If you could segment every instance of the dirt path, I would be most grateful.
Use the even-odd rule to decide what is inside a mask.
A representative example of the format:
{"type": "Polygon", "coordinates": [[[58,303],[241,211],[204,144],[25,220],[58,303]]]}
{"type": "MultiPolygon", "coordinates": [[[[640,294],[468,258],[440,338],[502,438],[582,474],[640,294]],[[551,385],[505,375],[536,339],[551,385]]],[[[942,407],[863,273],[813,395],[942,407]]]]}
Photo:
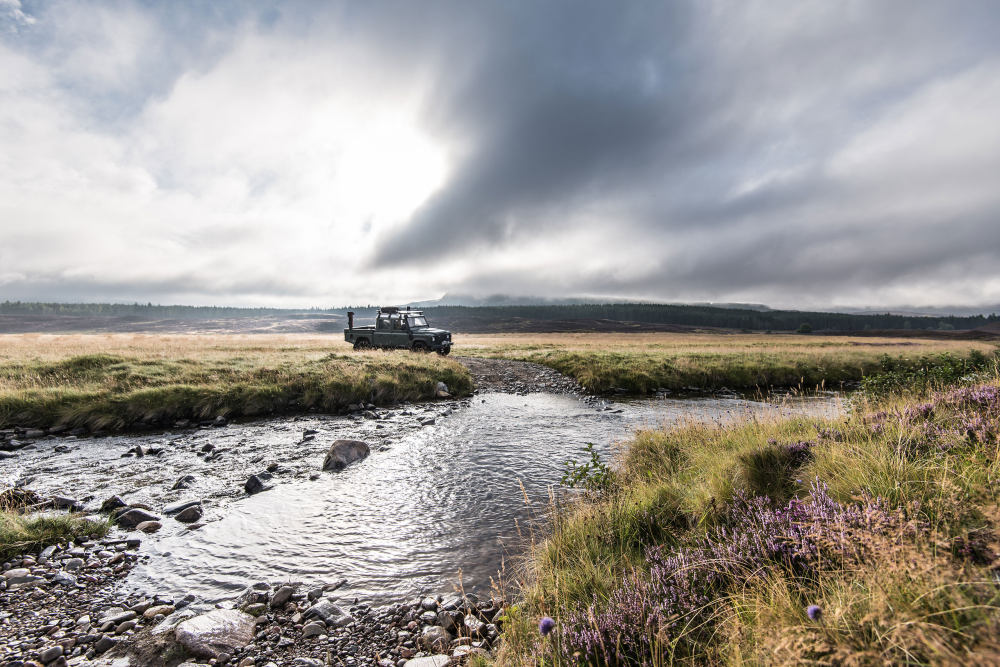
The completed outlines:
{"type": "Polygon", "coordinates": [[[489,359],[466,357],[454,357],[468,368],[473,377],[476,390],[480,392],[492,392],[525,394],[535,392],[545,392],[565,394],[572,393],[582,393],[582,389],[576,381],[554,370],[541,365],[528,362],[499,359],[489,359]]]}

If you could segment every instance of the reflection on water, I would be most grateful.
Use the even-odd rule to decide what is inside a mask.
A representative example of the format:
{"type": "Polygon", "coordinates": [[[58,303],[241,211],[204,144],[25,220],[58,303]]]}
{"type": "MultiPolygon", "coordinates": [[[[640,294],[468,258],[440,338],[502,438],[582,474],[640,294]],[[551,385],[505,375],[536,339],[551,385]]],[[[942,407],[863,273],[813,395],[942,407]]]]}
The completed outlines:
{"type": "Polygon", "coordinates": [[[543,511],[551,486],[559,482],[565,460],[583,458],[585,444],[592,441],[603,455],[634,428],[688,420],[725,420],[755,415],[805,414],[830,417],[840,409],[836,396],[790,399],[778,405],[735,399],[667,399],[606,403],[569,396],[540,393],[527,395],[484,394],[442,417],[440,403],[435,426],[419,427],[420,408],[390,411],[383,421],[327,417],[260,422],[178,435],[77,441],[72,452],[52,456],[53,441],[40,443],[38,452],[25,452],[3,477],[32,477],[35,490],[94,495],[91,507],[113,492],[129,491],[128,500],[146,500],[155,510],[178,498],[205,497],[208,523],[194,532],[167,518],[162,532],[145,539],[143,548],[150,558],[133,572],[130,581],[141,589],[169,595],[193,593],[207,602],[225,598],[251,582],[289,580],[321,584],[347,578],[346,593],[376,603],[427,592],[447,591],[457,582],[460,571],[466,591],[488,587],[507,549],[516,552],[518,524],[543,511]],[[370,457],[342,472],[317,474],[326,448],[336,437],[357,437],[377,444],[370,457]],[[250,497],[242,492],[242,481],[271,462],[281,464],[272,490],[250,497]],[[122,452],[136,444],[163,447],[160,457],[120,458],[122,452]],[[170,491],[173,481],[182,474],[194,474],[195,487],[187,491],[170,491]],[[198,453],[207,443],[222,451],[217,460],[207,462],[198,453]],[[314,440],[299,443],[301,431],[307,428],[319,431],[314,440]]]}

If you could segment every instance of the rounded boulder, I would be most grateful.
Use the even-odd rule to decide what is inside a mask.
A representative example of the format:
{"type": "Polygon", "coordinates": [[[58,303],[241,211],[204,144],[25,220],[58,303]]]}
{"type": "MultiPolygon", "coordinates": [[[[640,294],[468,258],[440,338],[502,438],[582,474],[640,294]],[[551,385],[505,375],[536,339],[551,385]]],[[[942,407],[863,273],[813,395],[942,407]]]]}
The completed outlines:
{"type": "Polygon", "coordinates": [[[370,452],[370,448],[368,444],[362,441],[354,440],[337,440],[331,446],[325,457],[323,464],[323,469],[331,471],[341,471],[352,463],[366,458],[370,452]]]}

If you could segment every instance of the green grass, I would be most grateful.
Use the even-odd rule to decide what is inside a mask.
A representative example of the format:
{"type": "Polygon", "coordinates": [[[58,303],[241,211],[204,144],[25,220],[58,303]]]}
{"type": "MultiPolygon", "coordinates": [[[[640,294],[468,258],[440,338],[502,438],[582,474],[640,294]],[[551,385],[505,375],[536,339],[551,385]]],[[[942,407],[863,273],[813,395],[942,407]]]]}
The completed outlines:
{"type": "Polygon", "coordinates": [[[330,347],[330,339],[304,339],[301,346],[288,345],[288,339],[263,337],[256,346],[253,339],[218,336],[194,337],[130,337],[125,345],[99,337],[71,336],[63,342],[6,337],[3,342],[14,341],[0,353],[0,426],[45,427],[82,427],[90,430],[121,431],[141,425],[170,425],[179,419],[199,420],[216,417],[254,417],[315,411],[338,414],[357,401],[379,404],[434,398],[437,382],[444,381],[455,396],[470,394],[473,385],[468,371],[457,362],[433,355],[373,351],[361,353],[330,347]]]}
{"type": "Polygon", "coordinates": [[[651,334],[539,334],[516,336],[462,336],[456,340],[458,353],[474,356],[523,360],[546,365],[579,381],[589,391],[602,394],[616,389],[639,395],[660,389],[679,390],[690,388],[710,390],[725,388],[743,390],[794,387],[810,389],[821,386],[832,388],[891,370],[910,381],[922,375],[933,381],[947,380],[948,373],[967,364],[983,368],[995,366],[995,345],[970,341],[907,340],[883,338],[861,339],[838,336],[651,334]]]}
{"type": "Polygon", "coordinates": [[[577,661],[559,650],[565,632],[588,624],[571,618],[589,608],[598,614],[619,602],[626,579],[649,580],[647,549],[656,546],[673,553],[694,548],[721,529],[737,531],[728,509],[745,497],[768,496],[778,505],[807,496],[813,483],[823,483],[834,500],[846,506],[876,499],[906,517],[906,531],[856,531],[843,538],[863,556],[820,565],[807,576],[778,562],[706,592],[714,596],[697,626],[676,626],[653,637],[653,651],[641,663],[742,664],[895,664],[988,663],[1000,659],[1000,587],[991,570],[1000,528],[1000,406],[951,405],[940,394],[911,393],[854,402],[852,413],[838,420],[790,419],[641,431],[622,451],[612,466],[613,476],[602,492],[577,495],[552,507],[549,532],[536,541],[513,588],[520,592],[504,627],[505,644],[497,662],[511,665],[572,664],[577,661]],[[536,630],[539,617],[555,617],[560,630],[543,640],[536,630]],[[825,611],[822,623],[806,618],[806,605],[817,604],[825,611]],[[809,441],[808,455],[800,458],[788,444],[809,441]]]}
{"type": "Polygon", "coordinates": [[[108,532],[110,525],[107,521],[93,521],[74,515],[25,515],[12,511],[0,511],[0,559],[6,559],[37,551],[49,545],[93,536],[102,537],[108,532]]]}

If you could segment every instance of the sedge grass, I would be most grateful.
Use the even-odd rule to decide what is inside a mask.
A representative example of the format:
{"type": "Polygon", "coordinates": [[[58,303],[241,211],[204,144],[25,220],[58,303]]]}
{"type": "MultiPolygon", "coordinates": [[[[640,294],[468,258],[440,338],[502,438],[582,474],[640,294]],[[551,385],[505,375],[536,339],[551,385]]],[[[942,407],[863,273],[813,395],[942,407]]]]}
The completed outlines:
{"type": "Polygon", "coordinates": [[[32,552],[49,545],[90,537],[103,537],[108,531],[111,525],[106,521],[96,521],[71,514],[67,515],[43,514],[26,515],[15,511],[0,510],[0,559],[5,559],[32,552]]]}
{"type": "MultiPolygon", "coordinates": [[[[707,603],[671,625],[622,626],[611,642],[647,635],[646,653],[629,653],[628,643],[618,645],[618,664],[995,664],[1000,658],[1000,586],[991,569],[1000,546],[998,403],[1000,376],[985,387],[992,404],[951,404],[948,392],[853,401],[850,413],[835,419],[766,419],[711,425],[696,424],[640,432],[618,454],[610,489],[553,506],[550,532],[533,544],[506,624],[500,665],[577,664],[588,659],[567,649],[572,632],[598,627],[597,617],[614,618],[629,581],[651,581],[649,547],[679,553],[742,528],[730,522],[728,510],[749,496],[773,496],[776,509],[791,497],[807,498],[817,484],[841,507],[872,507],[873,524],[824,533],[837,556],[801,571],[779,562],[760,565],[733,579],[730,564],[718,563],[725,582],[710,591],[707,603]],[[543,639],[535,628],[541,615],[557,619],[558,631],[543,639]],[[779,458],[802,450],[801,442],[810,454],[797,460],[779,458]],[[814,618],[806,612],[812,604],[823,613],[814,618]]],[[[607,655],[597,651],[588,660],[602,665],[607,655]]]]}
{"type": "Polygon", "coordinates": [[[855,338],[843,336],[740,334],[735,335],[658,333],[605,334],[561,333],[557,334],[531,334],[461,335],[456,337],[456,351],[463,355],[520,360],[543,364],[574,378],[588,390],[597,393],[620,389],[639,394],[659,389],[731,389],[748,390],[778,387],[835,388],[842,383],[855,382],[880,370],[883,358],[917,363],[943,355],[962,358],[975,351],[992,355],[997,346],[980,341],[923,340],[908,338],[855,338]]]}
{"type": "Polygon", "coordinates": [[[316,411],[338,413],[354,402],[388,403],[433,398],[437,382],[444,381],[454,395],[465,395],[472,390],[471,376],[461,364],[434,355],[379,351],[353,352],[348,344],[330,337],[295,335],[37,335],[0,335],[0,426],[71,427],[111,431],[125,430],[141,424],[170,424],[179,419],[198,420],[217,416],[248,417],[316,411]]]}

